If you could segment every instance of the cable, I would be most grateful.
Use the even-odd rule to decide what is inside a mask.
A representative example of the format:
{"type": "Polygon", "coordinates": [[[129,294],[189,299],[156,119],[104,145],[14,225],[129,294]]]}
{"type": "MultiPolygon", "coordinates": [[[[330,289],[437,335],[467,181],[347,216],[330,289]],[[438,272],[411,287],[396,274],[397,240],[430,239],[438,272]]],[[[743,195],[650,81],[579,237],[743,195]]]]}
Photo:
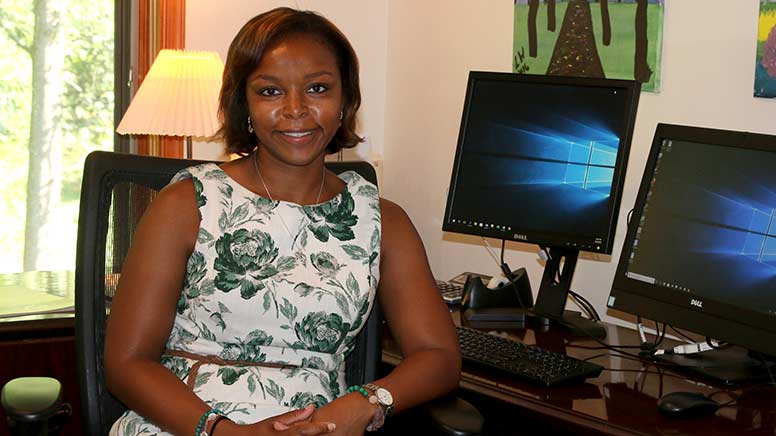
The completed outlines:
{"type": "Polygon", "coordinates": [[[567,347],[583,349],[590,350],[595,350],[608,349],[612,347],[628,349],[629,348],[637,349],[642,347],[639,345],[620,345],[598,346],[590,346],[578,345],[571,343],[566,343],[567,347]]]}
{"type": "Polygon", "coordinates": [[[588,313],[593,320],[600,321],[601,319],[594,307],[589,301],[573,290],[569,290],[569,294],[573,296],[574,298],[580,300],[588,308],[590,312],[588,313]]]}
{"type": "Polygon", "coordinates": [[[583,304],[580,300],[574,297],[575,296],[570,294],[568,295],[573,298],[570,299],[587,315],[588,319],[595,320],[595,318],[593,314],[587,306],[583,304]]]}
{"type": "Polygon", "coordinates": [[[603,354],[597,354],[593,356],[583,359],[580,360],[584,361],[588,361],[601,357],[605,357],[610,355],[606,353],[601,353],[603,354]]]}
{"type": "Polygon", "coordinates": [[[572,294],[570,292],[569,296],[574,303],[584,312],[589,319],[594,320],[595,320],[595,316],[593,314],[591,310],[582,300],[578,299],[572,294]]]}
{"type": "Polygon", "coordinates": [[[527,307],[523,301],[516,283],[511,271],[508,265],[503,261],[504,257],[505,245],[505,240],[502,239],[501,253],[500,257],[501,261],[500,263],[499,260],[496,256],[492,248],[485,237],[480,237],[483,241],[488,252],[499,267],[503,274],[515,291],[516,296],[520,307],[527,307]]]}
{"type": "Polygon", "coordinates": [[[691,343],[697,342],[696,341],[696,340],[685,334],[674,327],[673,326],[669,326],[673,332],[680,336],[684,339],[691,343]]]}
{"type": "MultiPolygon", "coordinates": [[[[660,345],[665,337],[666,330],[667,326],[664,322],[663,327],[663,328],[658,339],[656,343],[656,347],[660,345]]],[[[655,321],[655,327],[657,333],[658,327],[659,325],[657,321],[655,321]]]]}
{"type": "Polygon", "coordinates": [[[488,252],[493,259],[496,264],[500,267],[501,264],[495,254],[492,248],[485,237],[481,237],[481,238],[485,244],[485,246],[488,252]]]}
{"type": "MultiPolygon", "coordinates": [[[[622,355],[627,356],[638,361],[654,363],[654,361],[646,360],[644,356],[628,352],[622,350],[628,348],[643,348],[640,346],[616,345],[607,344],[583,328],[578,328],[578,330],[582,332],[590,338],[605,348],[622,355]]],[[[674,367],[680,367],[682,366],[672,362],[662,361],[660,364],[669,368],[674,367]]],[[[555,320],[562,325],[570,326],[569,325],[561,320],[555,320]]],[[[576,345],[566,345],[569,346],[574,346],[576,345]]],[[[576,346],[581,348],[583,346],[576,346]]]]}
{"type": "Polygon", "coordinates": [[[728,348],[732,345],[726,342],[717,341],[715,344],[713,340],[710,336],[706,336],[705,340],[707,345],[713,349],[717,349],[716,350],[728,348]]]}
{"type": "Polygon", "coordinates": [[[637,316],[637,328],[641,341],[642,355],[654,355],[658,350],[659,345],[660,345],[665,337],[665,333],[668,325],[664,323],[662,332],[657,321],[655,321],[655,341],[651,342],[647,340],[644,325],[640,316],[637,316]]]}
{"type": "Polygon", "coordinates": [[[627,352],[619,349],[619,348],[623,348],[626,346],[613,346],[604,342],[591,334],[591,333],[582,328],[578,326],[574,326],[559,319],[555,319],[556,322],[567,327],[574,327],[581,331],[591,339],[603,346],[605,348],[624,355],[640,360],[642,359],[639,355],[627,352]]]}
{"type": "Polygon", "coordinates": [[[658,375],[662,377],[667,376],[673,377],[679,379],[686,380],[686,377],[678,374],[674,375],[675,374],[666,374],[659,371],[647,371],[640,369],[628,369],[612,368],[604,367],[602,371],[619,372],[637,372],[649,374],[653,374],[658,375]]]}

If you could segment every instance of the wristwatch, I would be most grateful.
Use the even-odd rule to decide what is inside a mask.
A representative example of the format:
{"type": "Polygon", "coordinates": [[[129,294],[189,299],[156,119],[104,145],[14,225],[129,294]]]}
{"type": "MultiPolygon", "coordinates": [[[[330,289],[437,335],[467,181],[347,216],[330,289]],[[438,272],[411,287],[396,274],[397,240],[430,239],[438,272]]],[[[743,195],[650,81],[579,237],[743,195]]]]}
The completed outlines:
{"type": "Polygon", "coordinates": [[[383,410],[385,417],[389,417],[393,413],[394,402],[392,394],[386,389],[371,383],[369,383],[364,385],[364,387],[372,391],[373,394],[377,401],[377,404],[379,404],[383,410]]]}

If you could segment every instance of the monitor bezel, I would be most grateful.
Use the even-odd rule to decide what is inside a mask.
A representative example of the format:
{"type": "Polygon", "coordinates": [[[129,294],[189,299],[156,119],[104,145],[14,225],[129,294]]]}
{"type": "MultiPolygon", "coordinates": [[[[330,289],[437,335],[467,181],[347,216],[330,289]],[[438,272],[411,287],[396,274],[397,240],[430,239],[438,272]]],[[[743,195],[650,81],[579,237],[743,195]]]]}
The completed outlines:
{"type": "Polygon", "coordinates": [[[536,244],[543,246],[555,246],[611,255],[613,247],[616,227],[634,127],[640,93],[640,82],[625,80],[519,74],[498,72],[470,71],[455,154],[442,227],[444,231],[536,244]],[[586,87],[621,89],[626,92],[627,109],[623,115],[624,130],[621,135],[621,141],[615,166],[609,205],[609,220],[606,234],[600,244],[595,244],[572,233],[566,233],[561,230],[553,232],[544,232],[515,228],[511,232],[453,223],[451,216],[457,177],[460,165],[464,139],[466,135],[471,106],[471,101],[476,81],[500,81],[586,87]]]}
{"type": "Polygon", "coordinates": [[[776,357],[776,324],[772,318],[765,314],[705,297],[698,296],[633,279],[626,276],[627,264],[634,242],[639,221],[642,215],[661,145],[664,139],[764,151],[776,153],[776,136],[770,135],[662,123],[657,125],[621,253],[607,305],[609,307],[670,325],[771,355],[776,357]],[[691,300],[702,300],[701,308],[691,304],[691,300]]]}

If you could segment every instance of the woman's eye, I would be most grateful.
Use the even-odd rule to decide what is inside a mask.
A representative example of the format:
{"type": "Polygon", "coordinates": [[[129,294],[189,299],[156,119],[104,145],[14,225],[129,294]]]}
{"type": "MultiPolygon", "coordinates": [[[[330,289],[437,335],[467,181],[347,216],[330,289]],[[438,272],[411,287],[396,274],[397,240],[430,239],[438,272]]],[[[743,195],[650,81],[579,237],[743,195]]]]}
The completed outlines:
{"type": "Polygon", "coordinates": [[[320,84],[317,84],[313,85],[309,88],[310,92],[318,94],[321,93],[325,92],[329,89],[326,85],[320,84]]]}
{"type": "Polygon", "coordinates": [[[259,91],[260,96],[261,95],[267,97],[271,97],[279,95],[280,91],[278,89],[274,88],[264,88],[259,91]]]}

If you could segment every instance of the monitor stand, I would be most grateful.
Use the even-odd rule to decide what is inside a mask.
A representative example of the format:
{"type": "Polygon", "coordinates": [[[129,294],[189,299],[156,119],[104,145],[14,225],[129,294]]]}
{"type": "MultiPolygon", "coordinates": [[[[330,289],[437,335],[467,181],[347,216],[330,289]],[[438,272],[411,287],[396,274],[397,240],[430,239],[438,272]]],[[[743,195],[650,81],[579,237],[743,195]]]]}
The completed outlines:
{"type": "Polygon", "coordinates": [[[579,312],[568,311],[564,310],[579,253],[578,249],[555,247],[549,247],[550,257],[546,263],[535,305],[530,314],[542,324],[557,325],[567,330],[574,336],[601,338],[606,338],[606,331],[601,323],[582,317],[579,312]],[[563,262],[559,277],[556,281],[556,273],[563,262]]]}
{"type": "Polygon", "coordinates": [[[652,356],[655,361],[678,366],[677,370],[685,370],[727,385],[734,385],[752,382],[772,381],[772,377],[776,377],[776,362],[765,357],[761,360],[752,356],[746,349],[739,347],[729,347],[731,348],[718,349],[689,354],[664,354],[652,356]]]}

